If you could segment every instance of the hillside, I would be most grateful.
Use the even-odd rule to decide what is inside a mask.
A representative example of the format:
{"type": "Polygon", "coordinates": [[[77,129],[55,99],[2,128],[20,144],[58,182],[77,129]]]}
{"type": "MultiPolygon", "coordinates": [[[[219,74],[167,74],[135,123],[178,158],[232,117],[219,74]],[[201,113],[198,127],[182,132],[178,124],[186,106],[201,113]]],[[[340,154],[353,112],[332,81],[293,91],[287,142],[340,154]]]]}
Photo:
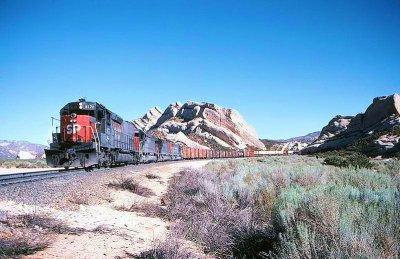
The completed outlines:
{"type": "Polygon", "coordinates": [[[260,140],[265,146],[266,150],[272,150],[272,147],[276,145],[280,145],[284,143],[283,141],[274,140],[268,139],[260,139],[260,140]]]}
{"type": "Polygon", "coordinates": [[[268,139],[260,139],[264,144],[267,150],[274,151],[282,151],[288,149],[286,150],[293,151],[299,151],[306,147],[311,143],[317,139],[321,132],[317,131],[316,131],[303,136],[295,137],[287,139],[272,140],[268,139]]]}
{"type": "Polygon", "coordinates": [[[400,152],[400,97],[397,93],[389,96],[376,97],[366,111],[355,116],[346,116],[338,115],[331,119],[327,125],[321,131],[321,133],[317,140],[315,141],[306,148],[302,150],[302,154],[309,154],[324,151],[343,149],[360,152],[370,156],[392,156],[400,152]]]}
{"type": "Polygon", "coordinates": [[[136,119],[132,121],[136,127],[141,129],[150,134],[164,138],[173,141],[183,143],[191,147],[210,148],[242,148],[251,147],[259,149],[265,149],[264,145],[258,138],[254,129],[250,127],[241,115],[233,109],[221,107],[211,103],[189,101],[183,104],[179,102],[172,103],[162,112],[160,108],[156,107],[152,108],[141,118],[136,119]]]}
{"type": "Polygon", "coordinates": [[[16,141],[0,140],[0,159],[15,159],[18,155],[20,159],[32,159],[41,158],[44,154],[44,150],[45,146],[44,145],[36,144],[26,141],[16,141]]]}
{"type": "Polygon", "coordinates": [[[307,143],[311,143],[315,141],[319,137],[320,133],[320,131],[317,131],[313,132],[303,136],[293,137],[294,138],[284,139],[277,140],[275,141],[287,143],[288,142],[296,142],[307,143]]]}

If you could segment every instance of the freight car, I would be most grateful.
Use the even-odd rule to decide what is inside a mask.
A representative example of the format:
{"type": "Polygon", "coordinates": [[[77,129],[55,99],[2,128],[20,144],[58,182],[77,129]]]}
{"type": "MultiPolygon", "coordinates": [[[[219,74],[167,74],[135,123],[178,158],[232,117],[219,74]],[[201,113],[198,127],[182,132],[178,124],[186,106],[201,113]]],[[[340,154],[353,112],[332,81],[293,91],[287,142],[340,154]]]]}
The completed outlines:
{"type": "Polygon", "coordinates": [[[210,150],[187,147],[151,136],[134,126],[131,122],[125,121],[119,116],[111,111],[101,104],[96,102],[89,102],[84,99],[79,99],[79,101],[66,104],[60,111],[60,124],[52,135],[52,142],[49,149],[45,149],[47,165],[55,167],[83,167],[88,170],[90,170],[95,167],[108,167],[114,164],[134,164],[150,162],[189,159],[235,157],[242,157],[251,156],[250,151],[246,150],[234,151],[210,150]]]}

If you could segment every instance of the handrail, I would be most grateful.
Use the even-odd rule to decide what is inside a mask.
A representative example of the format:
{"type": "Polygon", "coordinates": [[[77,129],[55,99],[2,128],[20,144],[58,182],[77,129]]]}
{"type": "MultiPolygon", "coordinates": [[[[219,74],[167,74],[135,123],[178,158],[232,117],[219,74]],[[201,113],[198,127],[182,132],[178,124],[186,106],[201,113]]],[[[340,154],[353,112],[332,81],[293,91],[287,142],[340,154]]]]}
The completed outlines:
{"type": "Polygon", "coordinates": [[[100,152],[100,141],[97,129],[97,127],[95,127],[96,134],[97,136],[98,144],[99,148],[98,146],[100,152]]]}
{"type": "MultiPolygon", "coordinates": [[[[97,138],[94,131],[92,127],[93,126],[89,126],[89,127],[91,130],[94,137],[94,139],[96,146],[96,152],[99,153],[100,151],[100,149],[98,141],[99,140],[98,138],[98,134],[97,134],[97,138]]],[[[97,129],[96,128],[96,133],[97,133],[97,129]]]]}

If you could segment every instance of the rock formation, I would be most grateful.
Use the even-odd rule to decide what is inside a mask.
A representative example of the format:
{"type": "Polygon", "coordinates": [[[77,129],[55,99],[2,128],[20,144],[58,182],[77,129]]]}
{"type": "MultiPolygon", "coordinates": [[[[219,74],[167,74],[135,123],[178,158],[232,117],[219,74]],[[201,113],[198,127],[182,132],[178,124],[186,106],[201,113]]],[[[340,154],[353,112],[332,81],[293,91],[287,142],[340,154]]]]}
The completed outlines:
{"type": "Polygon", "coordinates": [[[308,144],[303,142],[295,141],[291,141],[289,142],[273,144],[269,149],[269,151],[289,151],[298,152],[305,148],[308,144]]]}
{"type": "Polygon", "coordinates": [[[203,147],[212,148],[216,147],[235,148],[240,148],[253,147],[259,149],[263,149],[264,145],[258,138],[254,129],[250,127],[239,113],[232,109],[220,107],[215,104],[189,101],[183,104],[177,102],[170,104],[162,114],[159,109],[155,108],[151,110],[143,117],[133,121],[135,126],[151,134],[161,136],[174,141],[178,141],[194,147],[203,147]]]}
{"type": "Polygon", "coordinates": [[[142,129],[143,131],[147,131],[149,129],[155,124],[157,123],[157,121],[162,114],[162,111],[157,107],[153,107],[141,118],[135,120],[134,123],[136,127],[142,129]]]}
{"type": "Polygon", "coordinates": [[[333,137],[337,135],[346,130],[351,121],[354,117],[355,116],[345,116],[337,115],[330,121],[329,121],[328,125],[324,127],[321,131],[319,138],[321,140],[325,140],[333,137]]]}
{"type": "Polygon", "coordinates": [[[348,147],[356,143],[357,140],[364,139],[370,141],[363,152],[369,155],[374,156],[392,152],[398,148],[399,136],[389,131],[400,127],[400,97],[397,93],[392,95],[374,98],[373,102],[364,113],[360,113],[354,117],[350,116],[335,116],[322,130],[318,139],[307,147],[301,151],[305,154],[313,153],[321,151],[332,150],[348,147]]]}

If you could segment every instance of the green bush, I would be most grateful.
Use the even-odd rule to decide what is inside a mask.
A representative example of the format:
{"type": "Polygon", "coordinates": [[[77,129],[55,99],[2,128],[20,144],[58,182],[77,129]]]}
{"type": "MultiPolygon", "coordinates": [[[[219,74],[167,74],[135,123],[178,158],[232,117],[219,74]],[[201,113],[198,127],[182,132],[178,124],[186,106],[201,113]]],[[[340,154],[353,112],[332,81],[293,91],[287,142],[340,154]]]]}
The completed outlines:
{"type": "Polygon", "coordinates": [[[397,126],[390,129],[387,129],[373,132],[373,133],[356,140],[348,149],[349,150],[360,152],[364,152],[371,143],[379,138],[380,136],[388,134],[395,135],[400,135],[400,127],[397,126]]]}
{"type": "Polygon", "coordinates": [[[341,152],[333,151],[335,152],[330,152],[327,154],[325,154],[324,164],[331,165],[343,168],[344,167],[366,168],[372,168],[373,164],[369,161],[368,157],[360,153],[356,152],[341,152]]]}

